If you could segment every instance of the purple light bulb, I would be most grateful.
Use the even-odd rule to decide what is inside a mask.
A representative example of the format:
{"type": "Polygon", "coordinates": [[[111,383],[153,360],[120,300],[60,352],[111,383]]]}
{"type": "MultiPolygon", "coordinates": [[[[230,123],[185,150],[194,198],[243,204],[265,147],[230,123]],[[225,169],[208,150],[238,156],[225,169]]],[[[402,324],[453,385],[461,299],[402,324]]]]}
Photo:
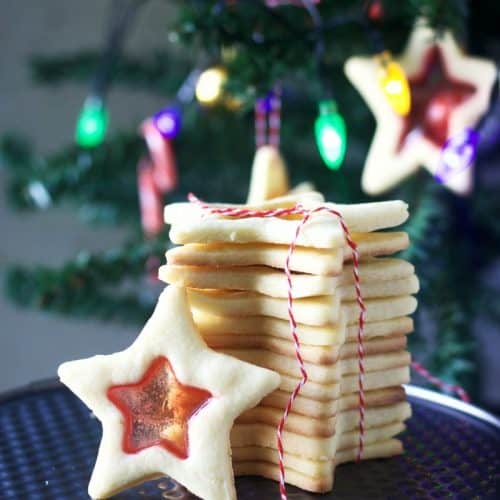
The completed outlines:
{"type": "Polygon", "coordinates": [[[437,181],[444,183],[453,175],[464,170],[472,165],[476,156],[477,148],[479,140],[479,133],[471,128],[465,128],[462,132],[448,139],[445,143],[442,149],[438,168],[435,175],[437,181]]]}
{"type": "Polygon", "coordinates": [[[154,114],[153,118],[153,122],[156,127],[160,132],[166,139],[172,139],[176,137],[180,131],[181,127],[181,116],[180,112],[177,108],[171,107],[167,107],[154,114]]]}

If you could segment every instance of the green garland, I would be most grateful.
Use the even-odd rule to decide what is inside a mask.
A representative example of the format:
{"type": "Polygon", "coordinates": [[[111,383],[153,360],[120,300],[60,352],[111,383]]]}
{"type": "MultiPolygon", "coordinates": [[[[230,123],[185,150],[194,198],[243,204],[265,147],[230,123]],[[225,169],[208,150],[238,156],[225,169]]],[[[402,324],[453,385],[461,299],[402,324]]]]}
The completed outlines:
{"type": "MultiPolygon", "coordinates": [[[[86,317],[92,316],[100,319],[115,320],[122,322],[132,322],[138,325],[142,324],[152,311],[156,299],[144,295],[144,282],[147,277],[147,264],[153,257],[158,263],[163,261],[165,250],[168,246],[168,239],[163,235],[154,240],[129,243],[120,248],[98,254],[93,254],[83,251],[73,260],[66,263],[60,268],[49,268],[45,266],[36,266],[29,268],[21,266],[13,266],[7,274],[6,289],[8,296],[16,303],[24,307],[34,307],[71,316],[86,317]]],[[[150,272],[156,272],[154,266],[150,272]]]]}

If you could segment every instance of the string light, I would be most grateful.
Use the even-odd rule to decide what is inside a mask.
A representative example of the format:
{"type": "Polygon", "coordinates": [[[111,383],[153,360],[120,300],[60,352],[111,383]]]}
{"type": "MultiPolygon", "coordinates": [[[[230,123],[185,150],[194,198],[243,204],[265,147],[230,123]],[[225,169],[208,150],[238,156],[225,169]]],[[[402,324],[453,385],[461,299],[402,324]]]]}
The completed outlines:
{"type": "Polygon", "coordinates": [[[333,91],[329,79],[327,82],[326,69],[323,59],[325,51],[325,41],[322,34],[324,26],[321,14],[312,0],[301,0],[302,4],[309,14],[313,24],[317,30],[319,35],[316,40],[314,55],[315,55],[319,78],[323,88],[325,98],[319,102],[319,113],[314,125],[316,143],[321,156],[327,167],[333,170],[339,169],[344,159],[346,150],[346,127],[344,119],[337,110],[337,105],[333,97],[333,91]]]}
{"type": "Polygon", "coordinates": [[[77,122],[75,134],[75,139],[78,145],[85,148],[90,148],[95,147],[101,144],[105,137],[108,125],[108,112],[101,98],[90,96],[85,100],[77,122]]]}
{"type": "Polygon", "coordinates": [[[395,112],[402,116],[408,115],[411,107],[411,94],[407,79],[404,71],[400,65],[392,59],[390,52],[384,51],[378,56],[380,64],[379,74],[378,77],[380,86],[389,103],[395,112]]]}
{"type": "Polygon", "coordinates": [[[200,104],[207,105],[214,105],[222,98],[224,85],[227,80],[227,71],[223,68],[219,66],[216,66],[203,71],[199,77],[195,89],[195,95],[200,104]]]}
{"type": "Polygon", "coordinates": [[[442,150],[438,168],[435,175],[436,180],[441,183],[445,183],[451,176],[464,170],[471,166],[476,156],[480,136],[478,132],[471,128],[466,128],[460,133],[448,139],[445,143],[442,150]]]}
{"type": "Polygon", "coordinates": [[[156,112],[152,117],[152,123],[165,139],[173,139],[178,135],[182,127],[182,117],[183,107],[193,101],[195,94],[195,88],[196,84],[199,79],[201,72],[196,66],[187,76],[176,93],[175,99],[168,105],[156,112]]]}
{"type": "Polygon", "coordinates": [[[182,122],[180,110],[178,108],[170,106],[162,109],[153,115],[153,122],[156,127],[165,139],[172,139],[176,137],[180,131],[182,122]]]}
{"type": "Polygon", "coordinates": [[[376,0],[369,3],[367,7],[367,16],[369,20],[373,22],[377,22],[381,21],[384,16],[384,9],[382,4],[380,0],[376,0]]]}
{"type": "Polygon", "coordinates": [[[125,2],[111,2],[109,16],[109,32],[106,36],[106,40],[92,84],[90,95],[85,99],[77,121],[75,133],[75,140],[78,145],[84,148],[90,148],[98,146],[103,142],[108,127],[109,115],[104,103],[105,96],[111,81],[114,65],[121,52],[125,37],[141,6],[145,4],[148,0],[129,0],[125,2]]]}
{"type": "Polygon", "coordinates": [[[437,169],[434,175],[437,182],[445,184],[456,174],[462,172],[471,167],[474,162],[479,151],[484,154],[484,147],[495,143],[500,136],[499,131],[500,120],[498,119],[500,107],[498,97],[496,102],[490,106],[490,110],[485,114],[475,128],[468,127],[464,129],[459,133],[447,139],[442,148],[437,169]]]}
{"type": "Polygon", "coordinates": [[[337,110],[336,102],[332,99],[320,101],[319,106],[319,115],[315,122],[315,136],[318,149],[323,160],[329,169],[336,169],[340,168],[344,158],[346,150],[346,127],[344,119],[337,110]]]}

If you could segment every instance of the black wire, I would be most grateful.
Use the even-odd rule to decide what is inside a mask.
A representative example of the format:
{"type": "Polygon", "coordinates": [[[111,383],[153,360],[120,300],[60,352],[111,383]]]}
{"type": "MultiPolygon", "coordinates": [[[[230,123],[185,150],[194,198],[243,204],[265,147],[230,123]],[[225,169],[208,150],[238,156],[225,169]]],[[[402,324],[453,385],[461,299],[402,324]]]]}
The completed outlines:
{"type": "Polygon", "coordinates": [[[323,20],[318,8],[316,6],[311,0],[301,0],[302,4],[309,14],[313,22],[314,28],[315,43],[314,50],[314,55],[319,78],[322,88],[324,98],[334,99],[333,87],[327,77],[327,67],[324,61],[325,46],[324,31],[324,25],[323,20]]]}
{"type": "MultiPolygon", "coordinates": [[[[246,0],[250,1],[268,15],[280,22],[293,35],[285,37],[266,37],[262,36],[246,38],[222,25],[217,27],[221,37],[234,43],[241,43],[265,50],[274,45],[283,45],[293,41],[301,40],[305,43],[314,43],[314,56],[320,83],[324,97],[330,99],[334,99],[334,90],[328,75],[328,67],[323,60],[326,47],[325,40],[325,35],[338,27],[353,23],[360,25],[364,28],[371,45],[376,53],[384,51],[384,45],[380,33],[371,26],[364,10],[360,12],[358,7],[354,8],[352,12],[332,17],[324,22],[315,4],[310,0],[301,0],[304,7],[308,12],[314,24],[313,29],[298,29],[289,22],[287,18],[279,14],[278,10],[267,7],[265,3],[252,0],[246,0]]],[[[220,13],[227,6],[227,2],[222,0],[217,5],[220,13]]],[[[210,29],[214,26],[206,24],[205,29],[210,29]]]]}
{"type": "Polygon", "coordinates": [[[308,12],[316,28],[320,29],[323,25],[323,20],[321,14],[320,14],[318,9],[314,3],[310,0],[301,0],[302,3],[304,7],[308,12]]]}
{"type": "MultiPolygon", "coordinates": [[[[289,36],[269,37],[261,36],[257,38],[245,38],[238,33],[229,31],[226,27],[218,25],[217,28],[224,37],[232,42],[236,42],[260,48],[264,50],[273,45],[281,45],[301,40],[307,43],[316,41],[318,37],[318,30],[315,25],[314,30],[306,29],[301,29],[291,24],[287,18],[283,16],[275,9],[267,7],[264,2],[253,0],[247,0],[264,12],[278,21],[289,31],[293,34],[289,36]]],[[[335,16],[323,22],[320,31],[322,35],[327,33],[340,26],[352,23],[362,24],[364,15],[359,12],[359,8],[355,8],[352,13],[335,16]]],[[[217,3],[219,13],[224,8],[228,8],[226,0],[222,0],[217,3]]],[[[214,26],[208,19],[205,25],[201,26],[202,29],[212,29],[214,26]]],[[[202,0],[198,1],[202,4],[202,0]]],[[[316,8],[314,4],[311,5],[316,8]]]]}
{"type": "Polygon", "coordinates": [[[108,15],[108,34],[98,67],[91,86],[91,90],[92,96],[96,96],[103,99],[111,81],[113,67],[122,49],[125,36],[140,7],[150,0],[130,0],[124,8],[122,0],[113,0],[110,4],[110,11],[108,15]]]}

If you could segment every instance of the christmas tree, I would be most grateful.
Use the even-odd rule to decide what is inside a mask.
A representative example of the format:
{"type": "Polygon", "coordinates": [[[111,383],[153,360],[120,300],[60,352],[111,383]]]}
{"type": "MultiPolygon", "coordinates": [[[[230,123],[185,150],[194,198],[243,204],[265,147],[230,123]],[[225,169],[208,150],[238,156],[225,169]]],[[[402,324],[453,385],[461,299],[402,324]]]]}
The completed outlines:
{"type": "MultiPolygon", "coordinates": [[[[377,60],[385,53],[400,54],[419,18],[435,32],[438,41],[449,32],[468,49],[468,55],[498,60],[499,48],[495,32],[500,6],[493,1],[478,8],[462,0],[362,1],[198,1],[178,2],[177,16],[168,30],[169,48],[160,41],[158,51],[135,58],[119,52],[128,28],[144,1],[132,1],[113,10],[109,37],[102,51],[32,59],[31,64],[35,81],[48,86],[72,80],[94,82],[77,124],[77,143],[42,158],[22,138],[12,133],[1,138],[2,162],[9,171],[8,198],[17,209],[38,210],[69,201],[88,222],[129,226],[131,235],[124,245],[96,255],[84,251],[60,268],[17,266],[9,271],[5,290],[17,304],[65,314],[143,323],[152,310],[156,296],[144,293],[144,276],[155,272],[169,244],[167,227],[158,228],[158,204],[184,199],[190,190],[208,201],[241,202],[246,195],[254,147],[259,111],[272,114],[272,101],[281,96],[280,149],[289,167],[292,185],[309,180],[329,199],[343,204],[397,198],[409,202],[411,217],[405,228],[413,243],[403,256],[414,264],[421,283],[416,332],[411,339],[414,357],[425,362],[434,373],[477,394],[479,373],[477,364],[478,348],[473,325],[480,316],[500,326],[500,317],[495,301],[499,287],[485,278],[500,249],[499,199],[493,170],[499,153],[498,91],[492,90],[487,108],[475,122],[475,132],[479,133],[473,170],[474,186],[468,197],[457,194],[422,170],[408,177],[393,190],[374,198],[361,190],[362,171],[376,126],[369,108],[343,72],[346,60],[361,53],[377,60]],[[109,111],[105,106],[105,96],[110,90],[112,85],[135,86],[164,96],[169,127],[173,128],[159,151],[150,143],[162,117],[161,113],[138,130],[124,131],[104,138],[109,111]],[[326,169],[321,141],[315,145],[314,129],[319,103],[337,106],[326,111],[346,123],[347,151],[341,167],[334,162],[326,169]],[[145,174],[157,153],[167,162],[164,189],[156,189],[145,174]],[[147,205],[148,196],[156,196],[156,206],[147,205]],[[171,189],[175,181],[175,163],[178,169],[178,183],[171,189]],[[180,53],[178,44],[188,49],[180,53]],[[199,88],[205,76],[205,88],[199,88]]],[[[385,176],[384,163],[380,163],[380,176],[385,176]]]]}

